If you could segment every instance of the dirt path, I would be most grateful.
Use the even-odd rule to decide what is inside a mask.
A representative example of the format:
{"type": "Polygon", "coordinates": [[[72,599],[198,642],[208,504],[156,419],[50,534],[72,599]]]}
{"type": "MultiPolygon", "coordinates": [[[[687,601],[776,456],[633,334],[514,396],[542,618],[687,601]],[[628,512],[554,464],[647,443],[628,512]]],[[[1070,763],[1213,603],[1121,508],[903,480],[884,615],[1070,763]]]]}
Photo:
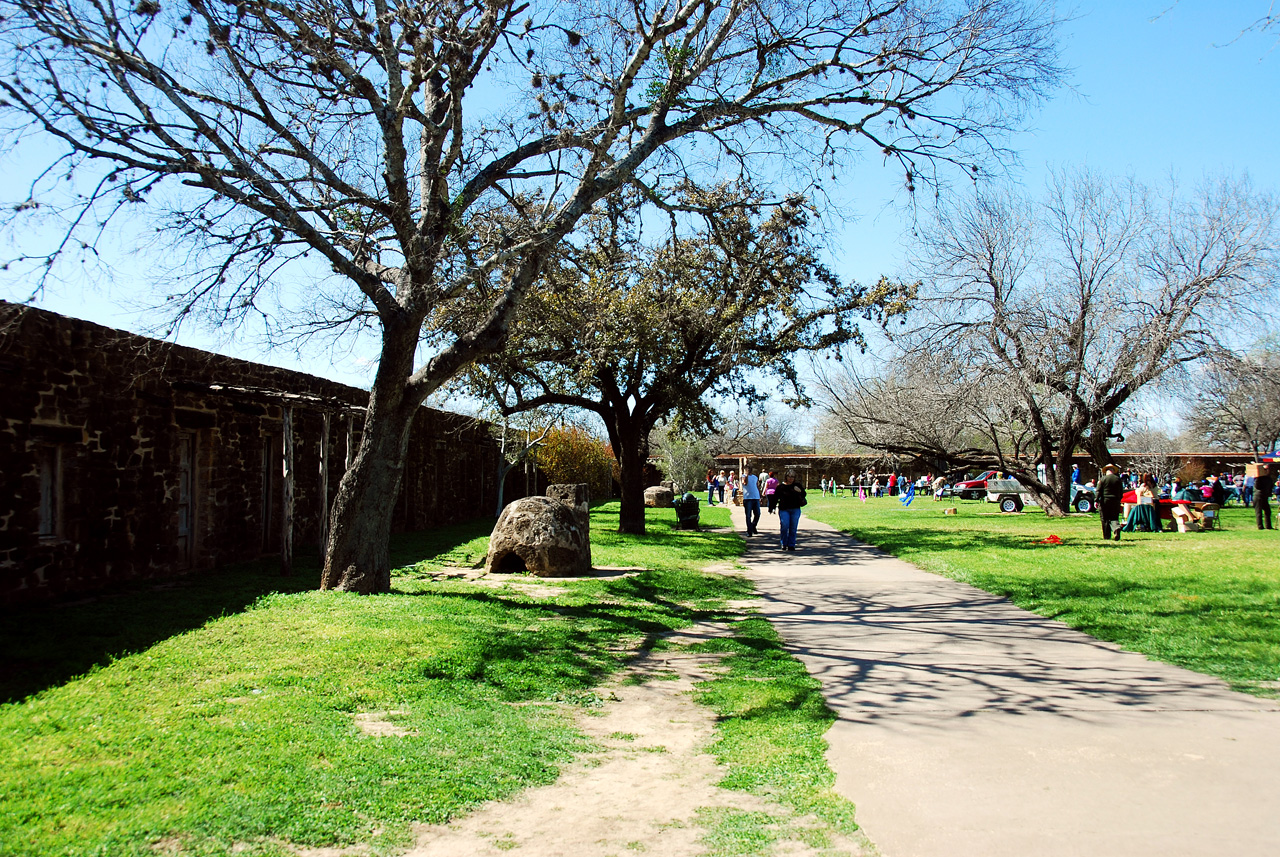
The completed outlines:
{"type": "MultiPolygon", "coordinates": [[[[734,810],[794,819],[792,811],[744,793],[722,789],[715,785],[725,772],[705,750],[714,737],[714,714],[691,698],[694,683],[709,678],[718,667],[718,656],[676,651],[655,652],[638,658],[608,689],[614,698],[580,718],[581,729],[601,748],[574,761],[554,784],[526,791],[512,801],[491,803],[449,824],[421,828],[417,844],[405,857],[458,857],[462,855],[532,857],[603,857],[638,853],[678,857],[706,853],[699,813],[734,810]]],[[[799,841],[785,840],[771,852],[790,857],[865,853],[858,844],[846,839],[820,852],[799,841]]],[[[723,629],[702,627],[684,633],[672,643],[691,642],[706,634],[724,634],[723,629]]]]}

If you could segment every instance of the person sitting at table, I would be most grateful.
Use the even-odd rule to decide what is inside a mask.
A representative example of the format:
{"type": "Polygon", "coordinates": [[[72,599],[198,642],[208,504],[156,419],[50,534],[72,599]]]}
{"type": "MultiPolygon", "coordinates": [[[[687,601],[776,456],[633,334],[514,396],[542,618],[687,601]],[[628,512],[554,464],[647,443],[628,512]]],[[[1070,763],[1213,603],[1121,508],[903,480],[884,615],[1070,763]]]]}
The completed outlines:
{"type": "Polygon", "coordinates": [[[1149,474],[1144,474],[1134,483],[1135,503],[1126,516],[1126,522],[1123,529],[1130,532],[1137,531],[1162,532],[1162,528],[1155,507],[1157,492],[1154,478],[1149,474]]]}
{"type": "Polygon", "coordinates": [[[1157,496],[1157,489],[1154,478],[1151,474],[1143,474],[1135,490],[1138,505],[1153,505],[1157,496]]]}
{"type": "Polygon", "coordinates": [[[1186,501],[1192,503],[1203,502],[1203,496],[1198,486],[1192,481],[1187,484],[1174,494],[1173,500],[1186,501]]]}

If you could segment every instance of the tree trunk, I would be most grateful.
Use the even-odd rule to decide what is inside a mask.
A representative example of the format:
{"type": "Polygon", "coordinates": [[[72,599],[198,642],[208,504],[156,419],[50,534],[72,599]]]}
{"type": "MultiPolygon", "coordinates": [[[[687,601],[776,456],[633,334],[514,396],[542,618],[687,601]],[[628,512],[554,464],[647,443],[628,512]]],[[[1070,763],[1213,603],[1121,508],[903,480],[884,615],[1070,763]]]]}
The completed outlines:
{"type": "Polygon", "coordinates": [[[644,469],[648,457],[647,432],[635,434],[631,433],[621,433],[622,443],[615,449],[620,471],[620,496],[619,533],[643,535],[646,531],[644,496],[644,469]]]}
{"type": "Polygon", "coordinates": [[[416,324],[408,324],[406,330],[385,330],[379,372],[374,382],[359,447],[351,466],[341,479],[330,516],[330,538],[320,587],[369,594],[390,592],[389,541],[394,510],[400,487],[410,430],[421,401],[406,389],[416,345],[416,324]]]}
{"type": "Polygon", "coordinates": [[[1086,440],[1086,444],[1090,457],[1100,474],[1103,468],[1108,464],[1112,464],[1114,460],[1109,448],[1109,442],[1111,431],[1111,424],[1100,425],[1096,424],[1091,426],[1086,440]]]}

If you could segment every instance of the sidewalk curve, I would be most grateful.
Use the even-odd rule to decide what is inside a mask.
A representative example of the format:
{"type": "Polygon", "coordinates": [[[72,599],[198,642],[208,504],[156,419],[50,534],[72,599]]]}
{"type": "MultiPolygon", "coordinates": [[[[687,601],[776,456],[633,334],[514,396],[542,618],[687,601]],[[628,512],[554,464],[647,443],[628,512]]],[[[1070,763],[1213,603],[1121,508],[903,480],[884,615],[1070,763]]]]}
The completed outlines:
{"type": "MultiPolygon", "coordinates": [[[[821,685],[838,719],[827,735],[838,790],[856,803],[859,822],[886,857],[1001,857],[1230,855],[1236,857],[1274,857],[1280,853],[1280,703],[1231,691],[1218,679],[1153,661],[1031,613],[984,591],[918,569],[804,516],[796,553],[778,549],[776,517],[765,514],[742,559],[762,598],[761,610],[821,685]]],[[[742,509],[731,506],[736,530],[746,532],[742,509]]]]}

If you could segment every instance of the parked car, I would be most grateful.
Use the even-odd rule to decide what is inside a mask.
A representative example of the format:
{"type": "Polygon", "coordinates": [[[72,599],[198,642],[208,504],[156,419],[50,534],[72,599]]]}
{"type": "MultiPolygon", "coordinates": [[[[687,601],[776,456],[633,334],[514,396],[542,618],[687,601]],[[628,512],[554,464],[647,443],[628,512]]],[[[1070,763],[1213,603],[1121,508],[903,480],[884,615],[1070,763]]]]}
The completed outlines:
{"type": "MultiPolygon", "coordinates": [[[[1026,505],[1039,506],[1037,498],[1028,489],[1015,479],[988,479],[985,500],[999,504],[1001,512],[1020,512],[1026,505]]],[[[1096,497],[1091,489],[1074,482],[1071,489],[1070,507],[1079,512],[1088,513],[1095,511],[1097,506],[1096,497]]]]}
{"type": "Polygon", "coordinates": [[[1071,506],[1077,511],[1083,513],[1090,513],[1096,511],[1097,507],[1097,503],[1096,496],[1092,489],[1074,482],[1071,491],[1071,506]]]}
{"type": "Polygon", "coordinates": [[[999,472],[994,470],[988,470],[971,480],[960,480],[950,487],[949,495],[965,499],[981,499],[986,495],[988,480],[999,478],[999,472]]]}

